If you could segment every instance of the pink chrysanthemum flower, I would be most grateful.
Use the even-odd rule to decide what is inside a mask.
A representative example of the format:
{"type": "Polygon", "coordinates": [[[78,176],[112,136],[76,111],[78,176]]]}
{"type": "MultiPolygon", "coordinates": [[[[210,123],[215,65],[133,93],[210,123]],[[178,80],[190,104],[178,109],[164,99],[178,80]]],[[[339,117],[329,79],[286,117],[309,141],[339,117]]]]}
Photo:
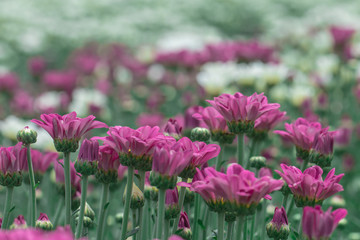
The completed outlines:
{"type": "Polygon", "coordinates": [[[72,112],[62,116],[58,114],[42,114],[40,117],[42,121],[36,119],[30,120],[34,123],[41,127],[48,132],[53,139],[55,147],[58,152],[75,152],[78,148],[79,142],[81,138],[88,132],[93,129],[100,128],[107,128],[106,124],[98,121],[94,121],[95,117],[91,115],[85,118],[78,118],[76,112],[72,112]]]}
{"type": "Polygon", "coordinates": [[[155,150],[153,154],[153,161],[152,170],[150,178],[151,185],[158,187],[160,189],[172,189],[175,187],[177,180],[177,176],[190,164],[192,155],[193,155],[193,151],[188,149],[184,150],[180,148],[175,148],[175,149],[171,146],[163,146],[162,148],[158,147],[155,150]]]}
{"type": "Polygon", "coordinates": [[[20,142],[14,146],[10,147],[0,147],[0,184],[4,186],[20,186],[22,182],[22,175],[21,171],[24,170],[24,164],[20,164],[23,162],[26,162],[26,148],[22,148],[22,143],[20,142]]]}
{"type": "Polygon", "coordinates": [[[287,115],[286,117],[286,112],[282,112],[277,109],[276,109],[268,111],[261,116],[255,121],[254,130],[253,134],[252,134],[248,137],[251,137],[259,140],[263,140],[267,136],[268,132],[274,128],[280,123],[288,119],[287,115]]]}
{"type": "Polygon", "coordinates": [[[288,166],[284,164],[281,164],[282,172],[275,170],[283,179],[286,182],[294,196],[295,203],[299,207],[309,206],[313,206],[317,204],[321,204],[325,199],[337,193],[338,192],[343,191],[343,187],[338,183],[345,174],[334,175],[335,171],[335,168],[330,171],[324,181],[322,178],[323,170],[318,166],[314,166],[307,169],[302,173],[301,170],[293,166],[288,166]]]}
{"type": "Polygon", "coordinates": [[[259,94],[255,93],[250,96],[246,96],[238,92],[233,95],[227,94],[223,94],[218,97],[215,97],[214,100],[207,100],[224,118],[227,122],[230,132],[237,134],[252,133],[256,120],[260,117],[267,112],[271,110],[277,109],[281,106],[276,103],[269,103],[266,97],[263,93],[259,94]]]}
{"type": "Polygon", "coordinates": [[[286,131],[282,131],[278,130],[273,132],[278,134],[286,141],[291,142],[295,145],[297,152],[297,156],[307,161],[309,156],[310,151],[314,146],[315,138],[319,136],[319,134],[323,134],[328,132],[328,127],[323,129],[319,122],[310,122],[303,118],[298,118],[295,122],[291,124],[285,123],[285,127],[286,131]]]}
{"type": "Polygon", "coordinates": [[[181,149],[184,151],[191,151],[193,152],[190,163],[189,164],[179,176],[183,178],[192,178],[196,172],[195,168],[203,166],[208,161],[213,158],[217,157],[220,151],[220,149],[219,145],[213,144],[207,144],[203,142],[192,142],[189,138],[185,137],[184,137],[174,144],[172,148],[175,149],[181,149]]]}
{"type": "Polygon", "coordinates": [[[205,123],[210,131],[212,140],[220,143],[221,145],[222,143],[231,144],[236,136],[232,133],[230,133],[225,119],[224,118],[214,107],[206,107],[198,112],[198,113],[193,114],[193,118],[194,118],[205,123]]]}
{"type": "Polygon", "coordinates": [[[152,155],[156,146],[160,146],[165,145],[168,143],[174,143],[175,139],[173,137],[165,136],[161,133],[159,127],[151,127],[147,126],[141,127],[135,130],[128,127],[115,126],[117,127],[110,127],[108,134],[109,136],[103,138],[99,138],[107,145],[113,149],[119,154],[120,158],[120,162],[125,166],[129,166],[133,167],[138,170],[142,170],[147,171],[151,170],[152,162],[152,155]]]}
{"type": "Polygon", "coordinates": [[[107,145],[100,146],[99,156],[98,169],[98,170],[95,175],[98,181],[108,184],[109,183],[117,183],[118,171],[120,165],[119,156],[114,149],[113,149],[107,145]]]}
{"type": "Polygon", "coordinates": [[[314,207],[304,207],[303,211],[302,226],[302,231],[305,237],[309,240],[320,240],[329,239],[335,229],[340,221],[341,220],[346,217],[347,213],[348,213],[346,209],[341,208],[331,212],[332,208],[331,207],[325,212],[321,211],[321,206],[318,205],[314,207]]]}
{"type": "Polygon", "coordinates": [[[230,211],[235,212],[240,215],[252,215],[254,212],[261,199],[265,198],[270,199],[272,198],[268,195],[272,192],[281,189],[283,182],[280,180],[276,180],[268,176],[265,176],[260,178],[256,178],[254,173],[244,169],[238,164],[231,164],[227,170],[226,174],[219,172],[212,168],[208,168],[204,169],[205,177],[202,172],[198,171],[198,176],[199,180],[192,183],[190,189],[191,190],[199,193],[204,199],[212,210],[219,212],[230,211]]]}

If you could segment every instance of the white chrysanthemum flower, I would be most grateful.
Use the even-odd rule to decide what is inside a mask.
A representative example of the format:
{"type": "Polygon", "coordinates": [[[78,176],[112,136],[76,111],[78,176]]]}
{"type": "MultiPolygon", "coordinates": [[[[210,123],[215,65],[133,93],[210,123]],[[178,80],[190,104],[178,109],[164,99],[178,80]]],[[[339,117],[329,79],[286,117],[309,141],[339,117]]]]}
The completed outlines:
{"type": "Polygon", "coordinates": [[[339,64],[339,58],[332,54],[327,54],[329,55],[323,55],[318,57],[315,62],[316,72],[320,78],[322,84],[326,85],[326,86],[330,84],[331,83],[333,74],[339,64]]]}
{"type": "Polygon", "coordinates": [[[49,92],[45,92],[35,99],[34,106],[35,110],[39,112],[43,112],[44,110],[51,109],[58,109],[61,105],[61,95],[63,94],[62,92],[50,91],[49,92]]]}
{"type": "Polygon", "coordinates": [[[99,91],[95,89],[87,89],[81,88],[79,89],[75,89],[73,93],[73,99],[69,106],[69,111],[76,111],[79,117],[85,117],[89,115],[89,108],[92,104],[102,109],[106,108],[107,101],[107,97],[99,91]]]}
{"type": "Polygon", "coordinates": [[[202,86],[211,94],[217,94],[221,93],[224,89],[226,87],[231,83],[236,81],[239,77],[239,70],[237,64],[233,62],[229,62],[225,63],[218,62],[216,63],[208,63],[203,66],[201,71],[198,73],[197,78],[198,83],[202,86]]]}
{"type": "Polygon", "coordinates": [[[303,83],[297,83],[299,84],[294,84],[289,90],[289,96],[288,94],[289,99],[292,103],[292,104],[296,106],[300,106],[303,102],[305,100],[309,98],[313,98],[315,94],[313,86],[303,83]]]}

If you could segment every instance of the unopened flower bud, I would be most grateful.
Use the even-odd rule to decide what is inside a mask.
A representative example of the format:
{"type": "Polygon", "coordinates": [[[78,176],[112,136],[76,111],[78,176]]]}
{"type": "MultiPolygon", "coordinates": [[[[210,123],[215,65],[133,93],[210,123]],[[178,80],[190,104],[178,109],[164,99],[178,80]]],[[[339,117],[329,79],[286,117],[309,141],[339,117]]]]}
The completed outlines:
{"type": "Polygon", "coordinates": [[[23,215],[19,215],[16,219],[15,217],[13,224],[10,226],[10,230],[15,229],[24,229],[28,228],[28,227],[23,215]]]}
{"type": "Polygon", "coordinates": [[[194,202],[195,196],[195,192],[192,191],[188,188],[186,188],[185,193],[184,204],[192,204],[194,202]]]}
{"type": "MultiPolygon", "coordinates": [[[[144,196],[142,192],[137,186],[134,182],[133,184],[131,198],[130,208],[132,209],[136,209],[140,208],[144,206],[144,196]]],[[[123,199],[124,202],[125,200],[126,194],[126,190],[124,192],[123,199]]],[[[126,186],[125,188],[126,189],[126,186]]]]}
{"type": "Polygon", "coordinates": [[[123,220],[123,213],[121,212],[122,213],[117,213],[115,216],[115,221],[120,224],[122,224],[123,220]]]}
{"type": "Polygon", "coordinates": [[[254,168],[259,169],[265,166],[266,162],[266,158],[262,156],[253,156],[255,157],[251,157],[249,161],[250,161],[250,166],[254,168]]]}
{"type": "Polygon", "coordinates": [[[46,214],[44,213],[40,213],[40,215],[35,225],[37,229],[38,228],[42,229],[46,231],[49,231],[53,229],[53,225],[46,214]]]}
{"type": "Polygon", "coordinates": [[[181,213],[178,225],[178,230],[174,233],[177,235],[181,237],[186,240],[191,240],[192,238],[192,232],[190,227],[190,223],[187,215],[186,212],[181,212],[181,213]]]}
{"type": "Polygon", "coordinates": [[[209,129],[197,127],[191,130],[191,137],[190,137],[192,141],[197,141],[208,142],[211,136],[209,129]]]}
{"type": "Polygon", "coordinates": [[[27,145],[31,144],[36,143],[37,139],[37,133],[36,131],[31,129],[27,126],[25,128],[19,131],[18,130],[17,136],[17,140],[25,145],[27,145]]]}
{"type": "Polygon", "coordinates": [[[282,239],[286,240],[288,237],[290,232],[290,228],[289,228],[287,216],[284,207],[280,208],[276,207],[272,221],[266,225],[266,227],[267,233],[269,238],[280,239],[282,239]]]}
{"type": "Polygon", "coordinates": [[[180,212],[180,208],[178,204],[179,198],[178,191],[176,187],[174,188],[176,189],[170,189],[166,190],[165,203],[165,219],[169,220],[178,216],[180,212]]]}

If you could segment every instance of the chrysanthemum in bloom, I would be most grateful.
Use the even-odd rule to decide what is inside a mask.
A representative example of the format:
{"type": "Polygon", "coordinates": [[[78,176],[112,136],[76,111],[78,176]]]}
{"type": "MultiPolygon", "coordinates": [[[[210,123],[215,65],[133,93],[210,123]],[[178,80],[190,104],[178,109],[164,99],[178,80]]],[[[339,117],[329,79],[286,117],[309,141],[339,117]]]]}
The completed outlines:
{"type": "Polygon", "coordinates": [[[108,136],[103,138],[99,138],[107,145],[116,151],[119,155],[121,163],[125,166],[129,166],[133,167],[138,170],[142,170],[147,171],[151,170],[152,162],[152,155],[156,146],[167,144],[167,142],[175,142],[174,138],[165,136],[161,133],[159,127],[151,127],[147,126],[141,127],[135,130],[128,127],[115,126],[117,127],[111,127],[108,132],[108,136]]]}
{"type": "Polygon", "coordinates": [[[278,134],[285,140],[291,142],[295,145],[297,152],[297,156],[307,161],[311,149],[314,145],[315,138],[319,134],[328,132],[328,127],[323,129],[319,122],[310,122],[303,118],[299,118],[293,123],[289,124],[285,122],[285,127],[286,131],[282,131],[278,130],[273,132],[278,134]]]}
{"type": "Polygon", "coordinates": [[[153,154],[153,164],[151,173],[150,178],[151,185],[158,187],[159,189],[163,188],[164,189],[170,189],[174,188],[177,180],[177,176],[190,164],[192,155],[193,155],[193,151],[189,149],[184,150],[180,148],[172,148],[172,146],[165,146],[161,148],[157,147],[153,154]]]}
{"type": "Polygon", "coordinates": [[[347,213],[346,209],[341,208],[331,212],[332,208],[331,207],[325,212],[321,211],[321,206],[318,205],[314,207],[304,207],[303,211],[302,226],[302,231],[305,237],[309,240],[320,240],[329,239],[335,229],[340,221],[341,220],[346,217],[347,213]]]}
{"type": "Polygon", "coordinates": [[[24,165],[22,162],[26,162],[26,150],[24,147],[22,150],[22,143],[19,143],[14,146],[10,147],[0,147],[0,185],[11,187],[16,186],[20,186],[22,182],[23,177],[22,176],[22,172],[24,165]]]}
{"type": "Polygon", "coordinates": [[[267,112],[271,110],[277,109],[281,106],[276,103],[269,103],[266,97],[263,93],[259,94],[255,93],[250,96],[246,96],[238,92],[233,95],[227,94],[223,94],[218,97],[215,97],[214,100],[208,100],[209,103],[224,117],[227,122],[230,131],[236,134],[241,134],[246,133],[248,134],[252,132],[257,119],[267,112]]]}
{"type": "Polygon", "coordinates": [[[184,169],[180,175],[180,177],[185,178],[192,178],[196,172],[195,168],[203,166],[208,161],[213,158],[218,156],[220,149],[219,145],[213,144],[205,144],[207,143],[197,141],[193,142],[188,138],[184,137],[174,144],[172,148],[175,149],[179,149],[179,148],[185,151],[192,151],[193,153],[189,165],[184,169]]]}
{"type": "Polygon", "coordinates": [[[335,169],[332,169],[323,181],[322,177],[323,171],[319,166],[314,166],[307,169],[303,172],[299,169],[293,166],[288,166],[284,164],[281,164],[282,171],[275,170],[283,179],[286,182],[294,196],[296,206],[300,207],[309,206],[313,206],[317,204],[321,204],[325,199],[337,193],[338,192],[343,191],[343,187],[339,183],[344,174],[335,175],[335,169]]]}
{"type": "Polygon", "coordinates": [[[265,140],[263,139],[267,137],[268,132],[274,128],[280,123],[288,119],[287,115],[286,117],[286,112],[282,112],[277,109],[275,109],[267,112],[261,116],[255,121],[254,130],[253,134],[252,134],[248,136],[258,140],[265,140]]]}
{"type": "Polygon", "coordinates": [[[197,113],[193,114],[193,117],[198,120],[204,122],[207,126],[211,133],[211,137],[213,141],[218,141],[221,145],[222,143],[231,144],[236,136],[232,133],[230,133],[225,119],[224,118],[214,107],[207,107],[197,113]]]}
{"type": "Polygon", "coordinates": [[[97,180],[101,182],[102,183],[116,183],[117,181],[118,173],[118,169],[120,165],[119,157],[116,151],[107,145],[104,145],[99,147],[99,156],[98,169],[95,176],[96,176],[97,180]]]}
{"type": "Polygon", "coordinates": [[[75,163],[75,167],[76,171],[83,175],[89,176],[95,174],[97,168],[99,157],[99,144],[97,140],[91,140],[85,139],[82,143],[80,148],[78,157],[75,163]]]}
{"type": "Polygon", "coordinates": [[[314,139],[313,145],[310,156],[310,162],[314,163],[319,166],[322,167],[327,167],[331,165],[332,157],[333,159],[334,138],[336,131],[331,132],[325,131],[317,134],[316,135],[314,139]]]}
{"type": "Polygon", "coordinates": [[[191,190],[199,193],[212,210],[217,212],[226,211],[236,212],[239,215],[252,215],[254,212],[256,207],[262,198],[271,199],[269,195],[272,192],[281,189],[283,182],[280,180],[276,180],[268,176],[265,176],[260,178],[256,178],[254,173],[244,169],[238,164],[231,164],[227,170],[226,174],[217,171],[212,168],[206,168],[204,172],[205,176],[199,171],[198,177],[204,179],[193,182],[190,188],[191,190]]]}
{"type": "Polygon", "coordinates": [[[46,130],[50,135],[53,138],[55,147],[58,152],[75,152],[78,148],[79,142],[82,136],[91,130],[97,128],[105,128],[108,126],[106,124],[98,121],[94,121],[95,117],[91,115],[87,117],[82,119],[77,117],[76,111],[62,116],[58,114],[42,114],[40,117],[42,121],[36,119],[30,120],[34,123],[46,130]]]}

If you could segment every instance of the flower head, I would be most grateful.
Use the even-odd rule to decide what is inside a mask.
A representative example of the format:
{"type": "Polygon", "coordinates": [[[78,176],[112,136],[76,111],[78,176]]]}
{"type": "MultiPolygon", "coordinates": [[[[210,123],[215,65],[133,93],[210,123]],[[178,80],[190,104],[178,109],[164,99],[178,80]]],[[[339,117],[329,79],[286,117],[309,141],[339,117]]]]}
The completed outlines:
{"type": "Polygon", "coordinates": [[[270,238],[279,239],[287,239],[290,232],[290,230],[286,213],[284,206],[280,208],[276,207],[272,221],[266,225],[266,227],[267,233],[270,238]]]}
{"type": "Polygon", "coordinates": [[[15,217],[13,224],[10,227],[10,229],[26,229],[28,227],[24,217],[23,215],[19,215],[16,219],[15,217]]]}
{"type": "Polygon", "coordinates": [[[41,229],[46,230],[48,231],[53,229],[53,225],[46,214],[44,213],[40,213],[40,215],[37,221],[36,222],[36,228],[40,228],[41,229]]]}
{"type": "Polygon", "coordinates": [[[223,94],[218,97],[215,97],[214,100],[207,100],[224,118],[227,122],[229,128],[231,132],[238,134],[239,133],[248,133],[252,131],[256,120],[260,117],[267,112],[271,110],[277,109],[281,106],[275,103],[269,104],[267,99],[263,93],[259,94],[255,93],[250,96],[246,96],[238,92],[233,95],[227,94],[223,94]]]}
{"type": "Polygon", "coordinates": [[[281,164],[282,172],[275,170],[283,179],[286,182],[294,196],[295,203],[298,207],[309,206],[313,206],[316,204],[322,203],[322,201],[338,192],[343,191],[343,187],[338,183],[345,174],[334,175],[336,169],[332,169],[323,181],[322,177],[323,171],[319,166],[314,166],[307,169],[302,173],[301,170],[293,166],[288,166],[284,164],[281,164]]]}
{"type": "Polygon", "coordinates": [[[20,186],[22,181],[22,177],[21,172],[23,170],[24,164],[21,164],[27,161],[26,152],[26,148],[22,148],[22,144],[21,142],[11,147],[0,147],[0,184],[4,186],[20,186]]]}
{"type": "Polygon", "coordinates": [[[331,207],[325,212],[321,211],[321,206],[318,205],[314,207],[310,207],[306,206],[303,210],[302,227],[303,234],[310,240],[317,240],[328,239],[331,235],[337,226],[340,220],[346,217],[347,213],[347,210],[341,208],[331,212],[332,208],[331,207]]]}
{"type": "Polygon", "coordinates": [[[176,234],[180,236],[184,239],[187,240],[191,240],[192,238],[192,233],[190,225],[190,222],[188,216],[186,212],[181,212],[179,221],[178,225],[178,229],[176,232],[176,234]]]}
{"type": "Polygon", "coordinates": [[[179,125],[176,119],[172,119],[170,118],[164,128],[164,133],[165,135],[174,137],[175,139],[179,139],[181,136],[182,128],[183,127],[179,125]]]}
{"type": "Polygon", "coordinates": [[[102,145],[104,146],[100,146],[99,156],[98,169],[96,176],[97,180],[103,183],[116,183],[117,181],[118,173],[118,169],[120,165],[119,156],[112,148],[107,145],[102,145]]]}
{"type": "Polygon", "coordinates": [[[288,119],[287,115],[286,117],[286,112],[282,112],[277,109],[274,109],[267,112],[258,118],[255,122],[254,128],[254,134],[250,137],[253,137],[262,140],[265,136],[266,138],[267,133],[274,128],[280,123],[288,119]]]}
{"type": "Polygon", "coordinates": [[[317,133],[314,139],[313,146],[310,157],[311,162],[316,164],[321,167],[326,167],[330,166],[332,159],[333,156],[334,138],[336,131],[331,132],[325,131],[324,131],[317,133]]]}
{"type": "Polygon", "coordinates": [[[106,124],[98,121],[94,121],[95,117],[91,115],[87,117],[82,119],[77,117],[76,112],[72,112],[63,116],[56,114],[42,114],[40,117],[42,121],[36,119],[30,120],[34,123],[46,130],[54,140],[55,148],[60,152],[75,152],[78,147],[78,143],[82,136],[91,130],[97,128],[105,128],[108,126],[106,124]]]}
{"type": "Polygon", "coordinates": [[[81,145],[78,157],[75,163],[75,169],[80,173],[84,175],[92,175],[96,172],[99,156],[99,144],[97,140],[90,140],[84,139],[84,140],[81,145]]]}
{"type": "Polygon", "coordinates": [[[46,65],[47,65],[46,61],[43,57],[39,56],[38,57],[34,57],[30,59],[29,59],[27,63],[29,72],[34,76],[40,76],[46,69],[46,65]]]}
{"type": "Polygon", "coordinates": [[[165,203],[165,218],[169,220],[169,219],[176,218],[180,212],[180,209],[178,204],[179,200],[178,190],[176,186],[174,189],[170,189],[166,190],[165,203]]]}

